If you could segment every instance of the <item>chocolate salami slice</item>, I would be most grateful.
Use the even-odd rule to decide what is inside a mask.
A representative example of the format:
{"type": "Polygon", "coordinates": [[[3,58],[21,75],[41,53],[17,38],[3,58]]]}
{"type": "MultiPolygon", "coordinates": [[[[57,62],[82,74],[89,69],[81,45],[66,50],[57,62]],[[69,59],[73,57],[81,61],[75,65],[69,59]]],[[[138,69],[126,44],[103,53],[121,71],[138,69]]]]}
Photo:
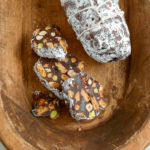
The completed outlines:
{"type": "Polygon", "coordinates": [[[50,25],[44,28],[39,28],[34,31],[33,34],[31,42],[31,46],[36,54],[42,57],[50,58],[54,58],[60,60],[64,60],[67,53],[67,48],[68,46],[65,39],[63,39],[61,34],[60,32],[60,28],[55,25],[50,25]]]}
{"type": "Polygon", "coordinates": [[[40,58],[37,62],[34,67],[34,70],[37,75],[39,78],[41,82],[44,86],[55,94],[58,98],[63,99],[62,90],[62,85],[65,80],[76,75],[78,73],[80,73],[80,71],[83,71],[84,67],[83,61],[78,60],[76,57],[69,55],[67,55],[65,59],[66,60],[59,61],[55,59],[50,59],[40,58]]]}
{"type": "Polygon", "coordinates": [[[34,104],[33,111],[32,109],[32,114],[37,117],[47,117],[47,116],[51,118],[52,119],[54,119],[58,118],[59,114],[59,100],[51,93],[47,93],[45,94],[39,91],[35,91],[33,94],[34,104]]]}
{"type": "Polygon", "coordinates": [[[66,80],[63,84],[63,88],[64,96],[68,101],[70,108],[70,110],[71,116],[77,120],[91,120],[95,118],[100,114],[101,110],[103,110],[105,109],[107,105],[107,101],[104,97],[103,92],[103,86],[97,81],[87,74],[85,73],[81,73],[79,74],[66,80]]]}
{"type": "Polygon", "coordinates": [[[124,14],[124,12],[120,9],[118,4],[118,0],[64,0],[60,0],[63,7],[64,7],[66,14],[68,17],[68,22],[71,24],[73,28],[76,33],[78,39],[79,39],[88,55],[90,56],[97,61],[100,62],[106,63],[107,62],[113,62],[122,60],[128,57],[131,53],[130,35],[129,30],[125,21],[124,14]]]}

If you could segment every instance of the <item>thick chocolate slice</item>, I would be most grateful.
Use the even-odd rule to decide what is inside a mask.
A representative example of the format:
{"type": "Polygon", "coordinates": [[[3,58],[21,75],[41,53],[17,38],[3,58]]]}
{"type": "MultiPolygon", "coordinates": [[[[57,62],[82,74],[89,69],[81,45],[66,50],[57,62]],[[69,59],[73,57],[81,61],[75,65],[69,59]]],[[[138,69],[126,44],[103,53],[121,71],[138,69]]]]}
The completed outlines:
{"type": "Polygon", "coordinates": [[[64,96],[68,101],[70,108],[70,110],[71,116],[77,120],[91,120],[95,118],[100,114],[101,110],[103,110],[106,108],[107,104],[107,99],[104,98],[103,91],[103,86],[97,81],[87,74],[85,73],[81,73],[79,74],[66,80],[63,84],[63,88],[64,96]]]}
{"type": "Polygon", "coordinates": [[[59,115],[59,100],[51,93],[47,93],[45,94],[39,91],[35,91],[33,94],[34,103],[34,107],[32,111],[32,114],[37,117],[47,117],[47,116],[51,118],[52,119],[56,119],[59,115]]]}
{"type": "Polygon", "coordinates": [[[51,91],[58,97],[61,99],[63,99],[62,89],[62,85],[65,80],[76,75],[78,73],[79,73],[84,70],[84,66],[83,61],[78,60],[76,57],[69,55],[67,55],[65,59],[66,60],[59,61],[55,59],[50,59],[40,58],[36,64],[35,63],[34,70],[35,72],[39,78],[42,84],[44,84],[45,87],[51,91]]]}
{"type": "Polygon", "coordinates": [[[61,60],[65,59],[65,57],[67,53],[67,48],[68,46],[65,39],[63,39],[60,32],[60,28],[55,25],[50,25],[44,28],[39,28],[34,31],[33,34],[31,42],[31,46],[36,54],[42,57],[51,58],[53,58],[61,60]]]}
{"type": "Polygon", "coordinates": [[[99,62],[104,62],[102,63],[110,62],[119,61],[124,59],[128,57],[131,53],[130,35],[129,30],[125,21],[124,14],[124,12],[120,9],[118,4],[118,0],[78,0],[80,1],[74,0],[60,0],[65,10],[68,17],[68,21],[72,26],[74,30],[76,33],[78,39],[79,39],[88,55],[92,57],[94,59],[99,62]]]}

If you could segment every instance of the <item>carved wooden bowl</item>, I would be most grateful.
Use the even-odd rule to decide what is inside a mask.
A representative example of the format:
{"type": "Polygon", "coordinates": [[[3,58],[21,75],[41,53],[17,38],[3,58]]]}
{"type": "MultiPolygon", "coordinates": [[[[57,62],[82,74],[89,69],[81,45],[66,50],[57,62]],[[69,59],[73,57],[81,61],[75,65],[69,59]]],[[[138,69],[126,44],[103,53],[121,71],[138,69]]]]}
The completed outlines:
{"type": "MultiPolygon", "coordinates": [[[[7,1],[0,0],[0,124],[0,136],[5,145],[12,150],[31,150],[35,149],[40,150],[94,150],[111,150],[123,147],[135,135],[147,121],[150,113],[150,25],[150,0],[121,0],[120,4],[122,8],[126,13],[126,19],[131,32],[132,50],[132,56],[126,60],[116,63],[100,64],[90,58],[84,51],[79,41],[77,41],[75,34],[70,26],[67,22],[63,8],[61,8],[59,0],[11,0],[7,1]],[[39,90],[46,91],[33,71],[33,66],[38,58],[33,52],[30,47],[30,41],[33,30],[38,26],[44,26],[48,24],[55,24],[59,25],[64,36],[69,44],[69,53],[76,56],[85,61],[86,71],[89,73],[103,84],[105,88],[105,94],[109,101],[109,105],[106,111],[98,118],[90,122],[77,122],[71,118],[68,111],[65,107],[61,109],[61,116],[56,120],[51,120],[48,118],[36,118],[31,114],[32,104],[32,92],[35,90],[39,90]],[[83,128],[81,132],[78,131],[79,128],[83,128]]],[[[142,150],[137,147],[136,150],[142,150]]],[[[149,140],[146,137],[145,141],[149,140]]]]}

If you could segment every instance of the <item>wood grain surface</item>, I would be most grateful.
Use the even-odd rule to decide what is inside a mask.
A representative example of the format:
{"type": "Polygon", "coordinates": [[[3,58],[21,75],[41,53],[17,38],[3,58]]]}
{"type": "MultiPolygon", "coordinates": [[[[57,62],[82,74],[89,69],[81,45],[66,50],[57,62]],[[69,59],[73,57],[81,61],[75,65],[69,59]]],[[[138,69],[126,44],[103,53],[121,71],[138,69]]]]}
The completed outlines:
{"type": "Polygon", "coordinates": [[[149,119],[150,109],[150,0],[120,0],[120,6],[125,12],[128,25],[131,32],[132,52],[132,57],[118,63],[114,63],[102,64],[98,63],[89,57],[84,51],[80,43],[76,38],[75,34],[68,22],[62,7],[61,9],[59,0],[0,0],[0,123],[0,137],[6,146],[11,150],[21,149],[22,150],[81,150],[111,150],[115,149],[130,150],[143,150],[148,143],[150,143],[150,123],[149,119]],[[38,58],[33,52],[30,47],[30,41],[33,30],[38,26],[44,26],[48,24],[56,24],[60,26],[61,30],[69,45],[69,53],[76,56],[85,61],[86,71],[93,76],[105,86],[105,94],[109,101],[109,106],[106,112],[102,114],[102,116],[91,122],[77,122],[71,118],[68,111],[65,107],[62,108],[60,118],[54,121],[47,118],[40,118],[38,119],[32,116],[31,112],[32,106],[32,92],[35,90],[46,90],[41,84],[33,71],[33,66],[38,58]],[[80,126],[83,131],[79,132],[77,131],[80,126]]]}

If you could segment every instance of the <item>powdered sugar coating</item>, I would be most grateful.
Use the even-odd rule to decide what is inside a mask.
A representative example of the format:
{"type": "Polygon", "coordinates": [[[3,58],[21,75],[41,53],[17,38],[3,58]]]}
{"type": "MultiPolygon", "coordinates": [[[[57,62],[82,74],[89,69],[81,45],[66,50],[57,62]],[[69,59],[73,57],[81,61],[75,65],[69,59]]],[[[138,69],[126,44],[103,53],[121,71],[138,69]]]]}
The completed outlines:
{"type": "Polygon", "coordinates": [[[66,13],[69,19],[69,22],[72,26],[78,38],[81,42],[87,54],[99,62],[104,62],[104,63],[108,62],[117,61],[124,59],[130,55],[131,51],[130,36],[128,28],[124,18],[124,14],[120,9],[118,4],[118,0],[87,0],[77,0],[61,0],[61,2],[64,7],[66,11],[66,13]],[[92,7],[90,6],[93,5],[92,7]]]}

